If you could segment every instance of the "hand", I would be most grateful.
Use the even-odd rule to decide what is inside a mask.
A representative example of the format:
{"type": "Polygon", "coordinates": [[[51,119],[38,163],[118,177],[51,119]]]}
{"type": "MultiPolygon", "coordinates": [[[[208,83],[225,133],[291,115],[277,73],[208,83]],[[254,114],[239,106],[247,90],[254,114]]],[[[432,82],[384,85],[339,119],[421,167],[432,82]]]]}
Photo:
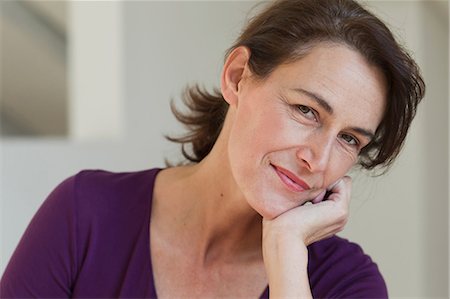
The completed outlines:
{"type": "Polygon", "coordinates": [[[312,298],[307,271],[308,257],[307,246],[317,241],[328,237],[342,230],[348,219],[348,214],[351,191],[351,178],[346,176],[339,180],[331,189],[331,194],[322,202],[325,192],[323,192],[309,204],[300,206],[292,209],[271,220],[263,219],[263,255],[266,271],[269,280],[270,298],[312,298]]]}
{"type": "Polygon", "coordinates": [[[345,176],[334,184],[330,191],[331,193],[325,201],[321,201],[325,193],[321,193],[317,198],[313,200],[313,204],[303,205],[292,209],[271,220],[263,219],[263,239],[268,238],[272,239],[275,236],[286,238],[291,237],[303,241],[303,244],[307,246],[322,239],[332,236],[343,229],[348,220],[350,199],[351,195],[351,177],[345,176]]]}

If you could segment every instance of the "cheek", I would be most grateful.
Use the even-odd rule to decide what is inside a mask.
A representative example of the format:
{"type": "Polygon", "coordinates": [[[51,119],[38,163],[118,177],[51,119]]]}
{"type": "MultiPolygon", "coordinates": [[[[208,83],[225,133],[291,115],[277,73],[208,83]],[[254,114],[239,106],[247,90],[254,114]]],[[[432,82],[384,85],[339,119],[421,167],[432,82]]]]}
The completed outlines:
{"type": "Polygon", "coordinates": [[[256,207],[261,197],[267,190],[263,191],[270,170],[268,160],[271,154],[283,148],[282,137],[284,131],[282,121],[279,115],[275,115],[270,107],[266,106],[265,109],[259,109],[252,111],[247,107],[242,107],[236,112],[230,132],[228,143],[228,155],[231,172],[237,185],[252,206],[259,211],[256,207]]]}
{"type": "Polygon", "coordinates": [[[266,105],[257,109],[251,109],[252,107],[242,105],[236,112],[236,117],[230,135],[229,145],[230,152],[234,156],[238,156],[242,159],[262,160],[266,154],[279,148],[283,148],[283,139],[286,144],[286,124],[283,115],[279,112],[274,111],[273,107],[266,105]]]}
{"type": "Polygon", "coordinates": [[[333,184],[348,173],[353,167],[357,161],[357,156],[356,158],[352,155],[340,153],[336,153],[330,160],[330,163],[324,179],[325,187],[327,187],[333,184]]]}
{"type": "Polygon", "coordinates": [[[250,138],[254,142],[256,146],[259,146],[265,150],[265,154],[267,154],[284,151],[294,148],[303,143],[307,139],[310,134],[310,130],[307,128],[302,126],[290,117],[286,111],[284,111],[282,107],[275,106],[270,111],[266,111],[266,115],[259,123],[259,127],[250,138]]]}

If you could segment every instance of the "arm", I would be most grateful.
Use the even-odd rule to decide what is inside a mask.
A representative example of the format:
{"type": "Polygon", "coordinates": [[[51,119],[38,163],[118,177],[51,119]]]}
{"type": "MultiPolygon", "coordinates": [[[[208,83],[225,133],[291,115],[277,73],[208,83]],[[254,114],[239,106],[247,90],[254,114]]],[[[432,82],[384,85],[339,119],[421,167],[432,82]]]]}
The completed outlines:
{"type": "Polygon", "coordinates": [[[271,220],[263,219],[263,250],[264,260],[269,281],[270,293],[270,298],[312,298],[307,270],[308,258],[307,246],[315,242],[333,235],[341,230],[347,222],[351,188],[351,181],[349,177],[343,177],[333,188],[328,200],[312,205],[304,205],[290,210],[271,220]]]}
{"type": "Polygon", "coordinates": [[[68,298],[71,294],[71,283],[75,274],[76,262],[75,258],[76,252],[75,236],[76,232],[74,193],[74,178],[70,178],[58,186],[49,196],[39,209],[28,226],[9,262],[0,281],[0,298],[25,298],[29,297],[52,298],[68,298]]]}
{"type": "Polygon", "coordinates": [[[263,250],[264,260],[268,277],[269,283],[270,298],[312,298],[307,271],[308,257],[307,247],[292,236],[269,235],[263,237],[263,250]]]}

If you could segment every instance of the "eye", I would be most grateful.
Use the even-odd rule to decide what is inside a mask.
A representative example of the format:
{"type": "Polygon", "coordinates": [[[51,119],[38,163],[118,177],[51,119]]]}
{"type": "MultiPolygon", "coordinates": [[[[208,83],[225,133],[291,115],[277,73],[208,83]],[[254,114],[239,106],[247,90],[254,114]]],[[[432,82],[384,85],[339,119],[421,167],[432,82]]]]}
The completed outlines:
{"type": "Polygon", "coordinates": [[[354,137],[352,135],[346,134],[341,134],[340,136],[347,144],[352,145],[359,145],[359,141],[354,137]]]}
{"type": "Polygon", "coordinates": [[[297,109],[307,118],[311,120],[317,120],[316,114],[314,110],[307,106],[301,105],[296,105],[297,109]]]}

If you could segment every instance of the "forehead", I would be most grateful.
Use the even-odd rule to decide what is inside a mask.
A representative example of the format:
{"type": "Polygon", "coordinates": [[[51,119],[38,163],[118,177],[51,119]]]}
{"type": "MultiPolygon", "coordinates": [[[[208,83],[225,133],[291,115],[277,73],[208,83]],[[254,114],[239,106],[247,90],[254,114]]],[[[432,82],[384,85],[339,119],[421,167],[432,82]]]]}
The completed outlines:
{"type": "Polygon", "coordinates": [[[289,90],[302,89],[320,96],[331,106],[338,116],[347,117],[352,116],[357,123],[363,121],[375,130],[383,116],[387,93],[384,75],[379,68],[371,64],[360,54],[347,46],[338,44],[320,44],[312,48],[304,57],[294,62],[279,66],[268,79],[279,86],[283,90],[289,90]]]}

